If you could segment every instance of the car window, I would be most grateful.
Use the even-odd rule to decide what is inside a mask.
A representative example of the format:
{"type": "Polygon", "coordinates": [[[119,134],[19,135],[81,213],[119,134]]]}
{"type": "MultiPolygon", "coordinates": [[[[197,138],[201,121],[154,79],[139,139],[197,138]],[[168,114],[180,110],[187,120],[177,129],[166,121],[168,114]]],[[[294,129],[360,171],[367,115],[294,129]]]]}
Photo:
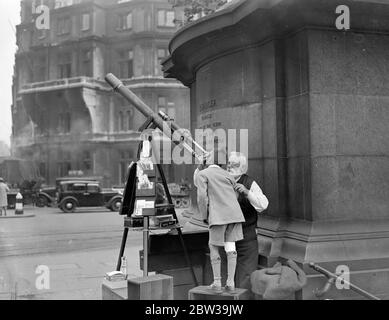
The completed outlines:
{"type": "Polygon", "coordinates": [[[73,187],[71,189],[72,191],[77,192],[84,192],[85,190],[85,184],[73,184],[73,187]]]}
{"type": "Polygon", "coordinates": [[[88,192],[91,193],[96,193],[100,192],[100,190],[99,185],[95,184],[88,184],[87,189],[88,192]]]}

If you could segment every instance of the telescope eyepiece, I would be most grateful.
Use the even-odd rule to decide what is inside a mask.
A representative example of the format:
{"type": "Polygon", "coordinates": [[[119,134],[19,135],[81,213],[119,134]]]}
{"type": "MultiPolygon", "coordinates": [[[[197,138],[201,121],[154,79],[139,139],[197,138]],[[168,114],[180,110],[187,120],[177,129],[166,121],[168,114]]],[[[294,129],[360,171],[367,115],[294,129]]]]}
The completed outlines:
{"type": "Polygon", "coordinates": [[[160,110],[158,113],[159,116],[165,121],[171,120],[170,119],[170,118],[167,114],[160,110]]]}

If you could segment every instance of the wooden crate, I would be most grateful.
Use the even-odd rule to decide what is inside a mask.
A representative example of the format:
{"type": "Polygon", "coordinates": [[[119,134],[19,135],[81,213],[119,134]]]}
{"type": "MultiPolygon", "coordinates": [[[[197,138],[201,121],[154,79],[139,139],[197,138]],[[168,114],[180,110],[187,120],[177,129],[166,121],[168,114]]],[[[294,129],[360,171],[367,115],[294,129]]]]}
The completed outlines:
{"type": "Polygon", "coordinates": [[[161,274],[151,275],[151,276],[135,278],[128,280],[128,300],[173,300],[173,277],[161,274]]]}
{"type": "Polygon", "coordinates": [[[190,290],[189,289],[188,298],[190,300],[244,300],[248,299],[248,293],[247,289],[244,289],[236,288],[234,293],[231,293],[223,291],[222,293],[215,293],[208,289],[207,286],[199,286],[190,290]]]}
{"type": "Polygon", "coordinates": [[[102,286],[102,299],[105,300],[126,300],[127,298],[127,282],[126,280],[120,281],[109,281],[105,279],[104,280],[102,286]]]}
{"type": "MultiPolygon", "coordinates": [[[[181,268],[165,270],[156,272],[159,274],[163,274],[168,275],[173,277],[173,284],[174,300],[188,300],[188,291],[196,286],[193,280],[191,272],[189,267],[185,268],[181,268]]],[[[198,283],[202,285],[203,272],[203,268],[200,266],[194,266],[194,270],[198,283]]]]}

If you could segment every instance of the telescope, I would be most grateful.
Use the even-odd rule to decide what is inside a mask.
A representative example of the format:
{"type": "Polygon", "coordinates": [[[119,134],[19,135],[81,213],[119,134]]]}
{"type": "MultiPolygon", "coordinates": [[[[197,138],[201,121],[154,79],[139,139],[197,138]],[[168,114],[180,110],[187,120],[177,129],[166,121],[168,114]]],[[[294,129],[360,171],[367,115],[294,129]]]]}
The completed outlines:
{"type": "MultiPolygon", "coordinates": [[[[177,133],[184,130],[182,128],[172,121],[168,115],[161,111],[156,113],[146,104],[128,88],[115,76],[112,73],[108,73],[105,78],[106,82],[117,92],[121,95],[135,107],[139,111],[167,136],[170,137],[176,132],[177,133]]],[[[190,136],[185,135],[181,135],[180,141],[173,141],[177,144],[181,146],[191,153],[192,156],[196,158],[202,163],[205,159],[205,157],[208,153],[190,136]],[[193,144],[196,148],[191,148],[193,144]]]]}
{"type": "MultiPolygon", "coordinates": [[[[159,129],[175,143],[189,151],[193,158],[197,158],[202,164],[208,154],[197,142],[192,139],[191,135],[183,134],[183,129],[171,120],[168,115],[160,111],[156,113],[129,89],[116,77],[110,73],[105,76],[106,82],[117,92],[122,96],[147,118],[146,122],[141,126],[140,132],[148,128],[159,129]],[[179,139],[172,139],[173,134],[180,135],[179,139]],[[194,149],[197,148],[198,152],[194,149]]],[[[125,212],[131,221],[129,214],[133,212],[135,202],[136,194],[137,164],[130,166],[127,179],[122,206],[119,214],[125,212]]],[[[149,215],[143,215],[143,268],[144,276],[147,276],[148,271],[149,229],[149,215]]],[[[161,165],[157,163],[157,166],[168,202],[168,204],[162,204],[159,208],[163,207],[167,209],[172,210],[172,214],[174,221],[178,221],[174,206],[163,170],[161,165]]],[[[190,258],[188,254],[180,226],[176,226],[177,230],[187,263],[190,268],[194,283],[197,287],[198,284],[190,258]]],[[[121,266],[121,257],[123,257],[126,240],[127,239],[128,227],[125,227],[123,234],[117,267],[118,272],[121,266]]],[[[158,210],[158,203],[154,206],[158,210]]]]}

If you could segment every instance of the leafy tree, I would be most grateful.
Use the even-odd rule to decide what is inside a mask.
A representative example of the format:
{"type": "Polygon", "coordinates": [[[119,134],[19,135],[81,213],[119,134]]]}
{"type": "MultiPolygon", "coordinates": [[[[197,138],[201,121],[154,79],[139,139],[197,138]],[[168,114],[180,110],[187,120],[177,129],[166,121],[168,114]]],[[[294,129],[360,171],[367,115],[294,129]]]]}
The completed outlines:
{"type": "Polygon", "coordinates": [[[187,22],[191,22],[197,15],[204,16],[213,13],[227,2],[227,0],[168,0],[174,7],[184,7],[184,14],[187,20],[187,22]]]}

